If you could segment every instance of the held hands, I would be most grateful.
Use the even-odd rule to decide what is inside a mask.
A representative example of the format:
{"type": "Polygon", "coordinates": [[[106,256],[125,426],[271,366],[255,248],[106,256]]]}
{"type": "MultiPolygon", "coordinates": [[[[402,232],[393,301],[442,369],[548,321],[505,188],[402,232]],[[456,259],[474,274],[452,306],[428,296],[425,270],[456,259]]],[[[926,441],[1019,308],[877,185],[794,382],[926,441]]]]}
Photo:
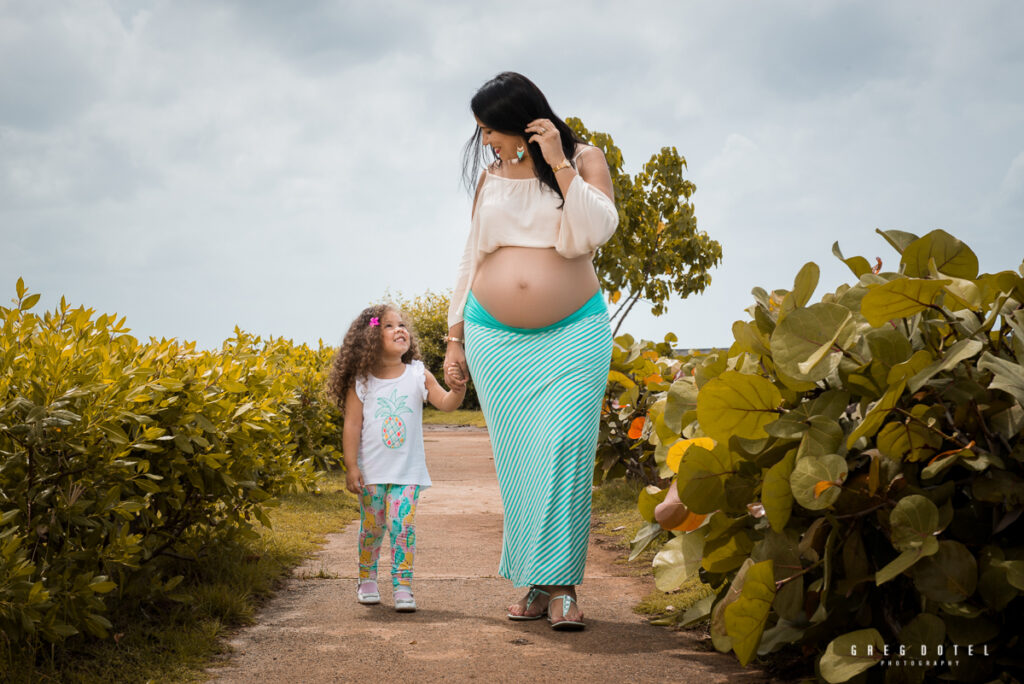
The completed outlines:
{"type": "Polygon", "coordinates": [[[453,341],[448,343],[448,345],[443,365],[444,371],[444,378],[446,385],[453,390],[458,391],[464,391],[469,379],[469,375],[468,368],[465,357],[465,351],[459,343],[453,341]]]}
{"type": "Polygon", "coordinates": [[[533,135],[528,138],[528,142],[535,142],[540,146],[544,161],[553,167],[565,160],[565,154],[563,150],[559,131],[549,119],[536,119],[526,127],[525,132],[533,135]]]}
{"type": "Polygon", "coordinates": [[[461,393],[466,391],[467,385],[467,379],[463,376],[461,371],[458,366],[453,364],[450,369],[446,368],[445,377],[446,383],[453,392],[461,393]]]}

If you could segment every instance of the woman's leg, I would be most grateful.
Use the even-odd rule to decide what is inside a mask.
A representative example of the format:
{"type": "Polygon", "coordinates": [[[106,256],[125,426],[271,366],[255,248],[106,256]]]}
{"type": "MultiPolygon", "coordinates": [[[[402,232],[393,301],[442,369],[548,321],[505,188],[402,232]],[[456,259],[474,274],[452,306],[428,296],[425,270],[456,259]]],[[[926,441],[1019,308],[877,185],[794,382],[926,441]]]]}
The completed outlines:
{"type": "Polygon", "coordinates": [[[359,566],[359,580],[360,586],[367,582],[376,583],[378,558],[385,531],[385,514],[386,485],[368,485],[363,488],[360,498],[359,566]]]}
{"type": "Polygon", "coordinates": [[[411,593],[411,589],[415,552],[415,513],[420,487],[416,485],[388,485],[388,499],[387,503],[389,522],[390,539],[392,551],[392,583],[395,591],[404,590],[411,593]]]}

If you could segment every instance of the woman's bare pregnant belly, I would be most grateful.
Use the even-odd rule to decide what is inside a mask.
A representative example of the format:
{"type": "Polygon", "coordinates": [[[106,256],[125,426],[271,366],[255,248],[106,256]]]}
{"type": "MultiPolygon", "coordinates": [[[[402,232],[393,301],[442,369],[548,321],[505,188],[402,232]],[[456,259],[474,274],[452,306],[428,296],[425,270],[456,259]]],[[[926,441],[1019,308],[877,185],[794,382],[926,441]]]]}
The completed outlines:
{"type": "Polygon", "coordinates": [[[559,321],[577,310],[598,290],[599,286],[590,255],[569,259],[562,257],[552,248],[503,247],[486,256],[478,266],[471,288],[475,297],[488,312],[505,325],[521,328],[540,328],[559,321]]]}

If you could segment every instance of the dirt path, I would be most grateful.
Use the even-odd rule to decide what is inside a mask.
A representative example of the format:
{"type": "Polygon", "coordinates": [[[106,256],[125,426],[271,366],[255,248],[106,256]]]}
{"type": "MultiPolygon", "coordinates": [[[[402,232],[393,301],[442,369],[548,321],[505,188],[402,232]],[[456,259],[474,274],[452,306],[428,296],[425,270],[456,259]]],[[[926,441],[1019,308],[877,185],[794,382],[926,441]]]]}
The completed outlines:
{"type": "Polygon", "coordinates": [[[403,681],[569,682],[763,682],[763,674],[741,669],[734,659],[696,646],[696,636],[650,626],[631,609],[651,588],[651,580],[627,576],[614,561],[619,553],[592,542],[580,596],[588,627],[583,633],[554,633],[545,621],[513,622],[505,618],[505,607],[521,593],[496,575],[501,543],[502,509],[487,434],[482,431],[437,430],[426,433],[427,460],[434,486],[422,493],[417,518],[417,551],[414,588],[419,611],[413,614],[395,614],[391,603],[387,541],[381,555],[382,605],[362,606],[355,601],[357,523],[330,537],[320,553],[306,562],[259,617],[259,624],[243,630],[230,642],[235,651],[224,664],[210,670],[219,683],[287,682],[291,683],[403,681]]]}

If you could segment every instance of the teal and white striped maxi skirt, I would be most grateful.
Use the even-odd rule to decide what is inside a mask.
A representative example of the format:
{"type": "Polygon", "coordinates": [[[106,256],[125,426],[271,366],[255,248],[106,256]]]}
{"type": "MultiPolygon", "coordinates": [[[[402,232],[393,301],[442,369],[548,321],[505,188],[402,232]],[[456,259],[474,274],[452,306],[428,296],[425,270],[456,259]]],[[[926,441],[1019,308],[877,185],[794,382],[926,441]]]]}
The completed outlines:
{"type": "Polygon", "coordinates": [[[493,318],[470,293],[463,313],[467,363],[478,394],[489,431],[504,508],[504,535],[499,573],[517,586],[538,585],[577,585],[582,581],[588,544],[594,464],[599,428],[601,403],[605,394],[613,341],[606,307],[600,290],[577,311],[553,325],[535,329],[510,328],[493,318]]]}

